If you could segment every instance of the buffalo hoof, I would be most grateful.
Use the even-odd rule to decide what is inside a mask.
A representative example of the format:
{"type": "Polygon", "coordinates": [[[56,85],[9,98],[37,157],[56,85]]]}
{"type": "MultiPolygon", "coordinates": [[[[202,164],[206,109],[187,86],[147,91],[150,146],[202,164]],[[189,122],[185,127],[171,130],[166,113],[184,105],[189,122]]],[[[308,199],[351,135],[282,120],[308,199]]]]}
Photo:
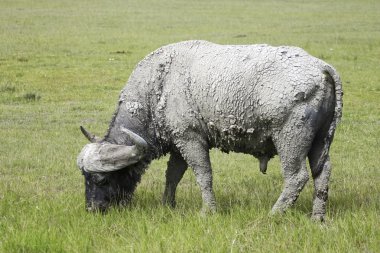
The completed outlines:
{"type": "Polygon", "coordinates": [[[201,216],[205,217],[208,216],[212,215],[216,213],[216,207],[203,206],[200,212],[201,216]]]}
{"type": "Polygon", "coordinates": [[[176,207],[176,201],[174,200],[170,200],[164,197],[162,200],[162,205],[167,207],[174,208],[176,207]]]}
{"type": "Polygon", "coordinates": [[[325,220],[325,218],[323,214],[313,214],[311,217],[312,220],[316,222],[324,222],[325,220]]]}

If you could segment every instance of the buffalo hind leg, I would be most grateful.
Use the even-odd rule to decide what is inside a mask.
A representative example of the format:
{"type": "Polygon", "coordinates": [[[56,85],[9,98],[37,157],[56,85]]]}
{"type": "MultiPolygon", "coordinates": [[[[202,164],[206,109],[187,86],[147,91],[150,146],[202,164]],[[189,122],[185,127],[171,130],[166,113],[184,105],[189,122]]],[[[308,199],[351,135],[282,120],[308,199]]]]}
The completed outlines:
{"type": "Polygon", "coordinates": [[[324,148],[323,138],[317,138],[310,151],[308,156],[309,158],[309,162],[314,182],[314,189],[313,204],[312,219],[319,221],[324,221],[324,217],[326,212],[326,207],[328,196],[328,190],[329,180],[331,172],[331,168],[329,156],[327,155],[326,159],[320,171],[318,171],[317,164],[322,152],[324,148]]]}
{"type": "Polygon", "coordinates": [[[297,118],[289,118],[283,129],[275,136],[274,141],[278,153],[280,158],[283,176],[284,178],[284,187],[282,193],[273,207],[271,213],[283,213],[288,208],[294,204],[309,178],[308,172],[306,168],[306,157],[311,145],[314,135],[310,126],[301,119],[297,121],[297,118]]]}
{"type": "Polygon", "coordinates": [[[187,169],[187,164],[180,154],[173,152],[172,152],[169,159],[166,174],[166,183],[162,201],[164,205],[168,205],[174,208],[176,204],[175,199],[175,195],[177,186],[184,174],[187,169]]]}

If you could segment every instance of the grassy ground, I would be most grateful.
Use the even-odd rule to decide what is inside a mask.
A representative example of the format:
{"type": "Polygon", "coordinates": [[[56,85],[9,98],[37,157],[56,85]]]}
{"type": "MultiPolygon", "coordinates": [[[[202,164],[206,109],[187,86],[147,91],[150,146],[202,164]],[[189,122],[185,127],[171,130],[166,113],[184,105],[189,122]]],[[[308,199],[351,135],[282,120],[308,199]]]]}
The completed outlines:
{"type": "Polygon", "coordinates": [[[172,0],[150,1],[58,1],[2,0],[0,7],[0,252],[346,252],[380,252],[380,170],[378,161],[380,140],[380,2],[347,0],[325,1],[215,1],[178,1],[172,0]],[[177,209],[172,210],[161,206],[160,201],[167,157],[154,162],[144,177],[131,206],[123,210],[113,210],[107,215],[88,214],[84,210],[84,190],[83,179],[75,164],[76,156],[86,141],[77,127],[82,124],[97,133],[104,133],[115,107],[118,95],[136,63],[149,52],[162,45],[186,39],[203,39],[225,44],[247,44],[260,43],[297,45],[332,64],[340,71],[344,86],[344,117],[338,129],[331,153],[333,166],[327,220],[324,225],[311,222],[308,216],[311,211],[312,183],[308,183],[294,208],[283,217],[269,217],[268,212],[280,193],[282,184],[278,158],[271,161],[266,177],[260,174],[256,160],[249,156],[234,154],[227,155],[214,150],[212,156],[219,213],[205,218],[198,214],[201,204],[200,193],[191,172],[187,172],[178,189],[177,209]]]}

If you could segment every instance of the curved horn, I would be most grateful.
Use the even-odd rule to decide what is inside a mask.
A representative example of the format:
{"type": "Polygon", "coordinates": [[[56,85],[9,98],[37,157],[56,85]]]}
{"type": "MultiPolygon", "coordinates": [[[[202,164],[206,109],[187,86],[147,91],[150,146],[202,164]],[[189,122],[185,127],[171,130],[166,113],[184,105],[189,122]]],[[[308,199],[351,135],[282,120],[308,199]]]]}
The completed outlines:
{"type": "Polygon", "coordinates": [[[130,130],[126,128],[122,127],[121,126],[121,131],[128,135],[138,150],[142,151],[142,152],[147,150],[148,149],[148,145],[146,141],[141,137],[130,130]]]}
{"type": "Polygon", "coordinates": [[[94,135],[87,131],[84,127],[80,126],[80,129],[84,136],[92,143],[100,142],[101,140],[102,139],[94,135]]]}
{"type": "Polygon", "coordinates": [[[142,157],[139,153],[142,153],[137,150],[136,146],[129,146],[113,144],[105,143],[90,143],[85,146],[82,150],[77,159],[77,164],[79,168],[87,172],[110,172],[119,170],[125,168],[130,165],[134,164],[140,161],[142,157]]]}
{"type": "MultiPolygon", "coordinates": [[[[125,128],[121,128],[122,132],[126,133],[131,139],[134,145],[130,146],[113,144],[105,142],[101,143],[91,143],[86,145],[82,150],[78,157],[77,162],[79,168],[87,172],[107,172],[116,171],[125,168],[130,165],[134,164],[140,161],[144,157],[145,152],[148,148],[148,144],[143,138],[129,130],[125,128]]],[[[83,129],[85,137],[89,136],[90,140],[94,137],[84,129],[83,129]]]]}

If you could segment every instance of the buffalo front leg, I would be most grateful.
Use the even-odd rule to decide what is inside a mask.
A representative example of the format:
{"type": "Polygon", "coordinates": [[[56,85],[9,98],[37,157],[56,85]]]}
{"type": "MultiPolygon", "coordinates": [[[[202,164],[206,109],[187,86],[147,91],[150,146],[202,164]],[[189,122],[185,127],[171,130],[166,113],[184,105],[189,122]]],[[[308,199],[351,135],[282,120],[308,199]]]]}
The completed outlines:
{"type": "Polygon", "coordinates": [[[187,168],[187,164],[180,154],[172,152],[169,159],[166,174],[166,183],[162,201],[164,205],[168,205],[174,208],[176,204],[175,200],[175,196],[176,190],[178,184],[182,178],[187,168]]]}
{"type": "Polygon", "coordinates": [[[196,179],[197,183],[201,189],[203,204],[202,209],[202,213],[214,213],[216,210],[216,202],[212,184],[212,172],[209,154],[209,150],[206,142],[201,139],[197,141],[197,138],[192,138],[192,140],[180,143],[178,145],[182,155],[186,161],[189,166],[193,169],[196,179]]]}

